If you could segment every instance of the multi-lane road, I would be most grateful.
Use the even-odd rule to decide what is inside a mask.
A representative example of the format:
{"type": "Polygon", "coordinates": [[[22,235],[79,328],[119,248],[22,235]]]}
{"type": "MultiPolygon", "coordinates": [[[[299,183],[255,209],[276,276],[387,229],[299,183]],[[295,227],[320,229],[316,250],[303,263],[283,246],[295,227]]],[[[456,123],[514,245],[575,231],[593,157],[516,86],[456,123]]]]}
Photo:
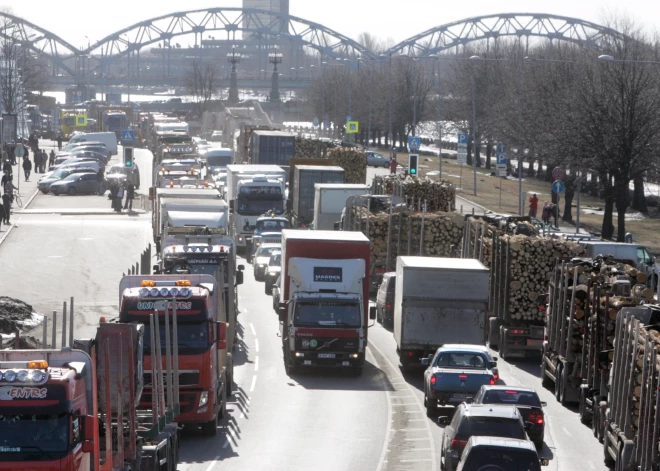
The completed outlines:
{"type": "MultiPolygon", "coordinates": [[[[370,327],[367,365],[361,377],[349,377],[338,373],[314,372],[289,377],[284,370],[278,320],[262,284],[254,281],[250,266],[246,264],[245,283],[239,287],[239,341],[235,355],[235,393],[230,399],[228,418],[224,419],[216,437],[205,437],[194,431],[184,432],[179,471],[246,470],[437,470],[443,428],[424,414],[421,372],[401,374],[392,333],[377,324],[370,327]]],[[[91,336],[100,316],[115,315],[118,301],[118,283],[121,275],[151,240],[150,214],[103,214],[109,207],[109,200],[96,196],[58,197],[37,194],[26,213],[16,215],[13,220],[18,224],[0,247],[0,294],[17,297],[33,305],[37,311],[48,314],[55,309],[61,311],[63,301],[74,295],[76,337],[91,336]]],[[[560,406],[552,394],[540,386],[538,361],[508,363],[500,360],[500,374],[505,384],[532,386],[547,403],[545,444],[541,453],[550,460],[549,471],[605,470],[602,447],[587,428],[579,423],[577,412],[560,406]]],[[[141,171],[144,192],[150,180],[151,154],[138,149],[136,159],[141,171]]]]}

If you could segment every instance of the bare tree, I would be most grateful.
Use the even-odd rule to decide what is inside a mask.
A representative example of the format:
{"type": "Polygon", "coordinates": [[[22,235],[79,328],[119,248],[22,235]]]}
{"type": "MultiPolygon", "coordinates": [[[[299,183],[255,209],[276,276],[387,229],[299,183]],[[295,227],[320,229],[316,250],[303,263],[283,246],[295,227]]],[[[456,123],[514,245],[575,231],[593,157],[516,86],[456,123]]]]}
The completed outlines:
{"type": "Polygon", "coordinates": [[[186,78],[186,88],[197,104],[201,114],[206,110],[209,103],[219,92],[219,71],[215,64],[207,62],[203,63],[195,59],[192,62],[189,73],[186,78]]]}

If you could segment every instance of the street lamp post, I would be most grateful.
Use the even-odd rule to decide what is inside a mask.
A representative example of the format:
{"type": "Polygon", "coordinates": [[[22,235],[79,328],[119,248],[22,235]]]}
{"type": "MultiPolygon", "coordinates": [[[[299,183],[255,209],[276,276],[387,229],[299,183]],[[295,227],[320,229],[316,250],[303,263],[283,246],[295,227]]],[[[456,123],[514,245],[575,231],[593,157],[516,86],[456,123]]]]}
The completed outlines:
{"type": "Polygon", "coordinates": [[[237,52],[233,49],[227,56],[228,61],[232,66],[230,78],[230,84],[229,95],[228,100],[230,104],[236,104],[239,100],[239,96],[237,84],[237,76],[236,65],[241,61],[241,55],[236,53],[237,52]]]}
{"type": "Polygon", "coordinates": [[[277,65],[282,63],[283,57],[281,53],[273,52],[268,54],[269,63],[273,64],[274,67],[272,77],[272,83],[270,101],[273,102],[280,102],[279,81],[279,75],[277,65]]]}
{"type": "MultiPolygon", "coordinates": [[[[477,139],[476,107],[476,91],[474,71],[472,70],[471,76],[472,90],[472,96],[473,140],[473,174],[474,196],[477,196],[477,154],[477,150],[479,146],[477,139]]],[[[471,56],[469,60],[477,61],[482,59],[478,56],[471,56]]]]}

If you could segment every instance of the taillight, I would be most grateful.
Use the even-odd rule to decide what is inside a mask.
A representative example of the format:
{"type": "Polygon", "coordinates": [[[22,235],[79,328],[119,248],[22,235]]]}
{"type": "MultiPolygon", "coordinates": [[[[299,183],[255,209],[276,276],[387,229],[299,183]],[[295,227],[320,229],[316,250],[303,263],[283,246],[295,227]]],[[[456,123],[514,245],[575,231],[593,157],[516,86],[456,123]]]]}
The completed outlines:
{"type": "Polygon", "coordinates": [[[386,309],[390,309],[391,307],[390,303],[389,305],[388,303],[386,306],[386,309]]]}
{"type": "Polygon", "coordinates": [[[495,385],[496,383],[496,379],[493,375],[493,377],[491,377],[490,381],[490,385],[495,385]]]}
{"type": "Polygon", "coordinates": [[[530,422],[537,425],[543,425],[544,423],[544,418],[543,414],[530,414],[528,420],[530,422]]]}
{"type": "Polygon", "coordinates": [[[496,381],[500,378],[499,377],[497,374],[494,374],[492,378],[496,381]]]}
{"type": "Polygon", "coordinates": [[[466,446],[468,441],[455,438],[453,440],[452,438],[451,444],[452,448],[462,448],[466,446]]]}
{"type": "Polygon", "coordinates": [[[464,374],[460,374],[459,377],[459,379],[467,379],[468,377],[468,375],[464,374]]]}
{"type": "Polygon", "coordinates": [[[437,381],[437,380],[435,376],[431,376],[430,381],[431,385],[435,385],[437,381]]]}
{"type": "Polygon", "coordinates": [[[407,351],[407,356],[409,357],[413,357],[414,355],[415,354],[411,351],[409,351],[408,353],[407,351]]]}

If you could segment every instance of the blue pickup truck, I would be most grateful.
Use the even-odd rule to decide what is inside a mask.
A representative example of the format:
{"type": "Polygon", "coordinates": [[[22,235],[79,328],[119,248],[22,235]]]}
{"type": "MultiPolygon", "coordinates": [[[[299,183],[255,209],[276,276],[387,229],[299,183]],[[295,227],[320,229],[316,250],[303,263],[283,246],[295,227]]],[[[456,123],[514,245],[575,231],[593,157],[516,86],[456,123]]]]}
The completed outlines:
{"type": "Polygon", "coordinates": [[[474,396],[478,392],[482,385],[496,385],[499,378],[497,367],[497,357],[492,357],[486,347],[478,345],[453,344],[440,346],[435,353],[421,360],[422,364],[427,367],[424,373],[424,403],[429,417],[438,417],[438,406],[455,406],[474,396]]]}

